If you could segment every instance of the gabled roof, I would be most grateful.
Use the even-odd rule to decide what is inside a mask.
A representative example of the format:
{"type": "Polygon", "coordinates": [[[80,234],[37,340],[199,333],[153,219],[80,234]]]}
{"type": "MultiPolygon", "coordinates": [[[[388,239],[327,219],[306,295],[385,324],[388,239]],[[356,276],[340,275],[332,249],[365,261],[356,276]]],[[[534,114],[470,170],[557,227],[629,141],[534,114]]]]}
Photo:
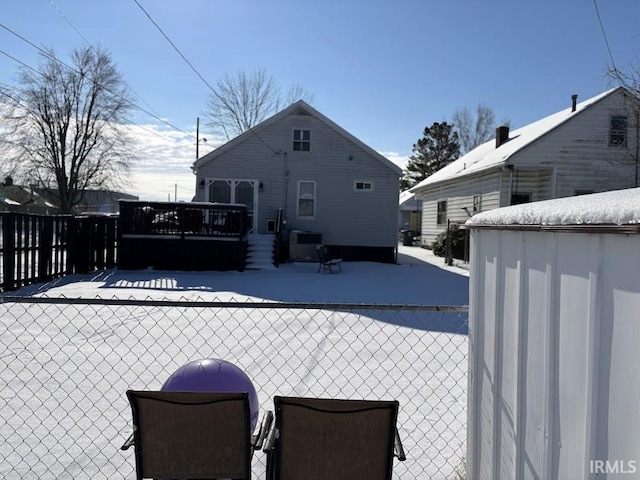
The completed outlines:
{"type": "Polygon", "coordinates": [[[510,158],[514,155],[589,108],[598,102],[614,93],[625,89],[622,87],[617,87],[577,104],[575,112],[570,107],[513,131],[509,132],[509,140],[496,149],[495,138],[477,147],[445,167],[436,172],[409,190],[413,192],[418,192],[424,188],[441,182],[462,177],[504,165],[508,162],[510,158]]]}
{"type": "MultiPolygon", "coordinates": [[[[402,173],[402,169],[382,155],[361,141],[302,100],[299,100],[252,128],[212,151],[194,162],[191,169],[196,169],[205,164],[249,138],[255,135],[259,135],[261,131],[285,117],[292,114],[301,115],[308,115],[314,117],[367,152],[394,172],[399,175],[402,173]]],[[[265,144],[265,148],[269,147],[265,144]]]]}

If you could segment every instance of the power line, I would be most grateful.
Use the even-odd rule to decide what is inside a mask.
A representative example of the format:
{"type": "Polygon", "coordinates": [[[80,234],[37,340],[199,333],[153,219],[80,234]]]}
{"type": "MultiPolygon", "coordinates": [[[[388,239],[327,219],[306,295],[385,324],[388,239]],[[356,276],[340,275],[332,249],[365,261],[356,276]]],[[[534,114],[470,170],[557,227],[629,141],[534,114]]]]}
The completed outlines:
{"type": "Polygon", "coordinates": [[[174,49],[182,58],[198,77],[207,85],[210,90],[214,90],[210,84],[206,80],[193,65],[180,50],[157,23],[154,20],[151,16],[137,0],[133,0],[136,4],[143,12],[149,20],[159,31],[170,44],[174,49]]]}
{"type": "MultiPolygon", "coordinates": [[[[49,0],[50,5],[55,9],[70,26],[83,40],[87,46],[91,49],[95,50],[91,42],[89,42],[85,36],[75,26],[53,1],[54,0],[49,0]]],[[[146,101],[144,99],[131,85],[127,83],[127,85],[140,101],[141,101],[151,109],[155,114],[159,116],[158,112],[146,101]]]]}
{"type": "MultiPolygon", "coordinates": [[[[137,6],[139,7],[149,20],[158,30],[180,56],[209,89],[212,93],[216,94],[215,90],[186,57],[169,37],[139,2],[138,0],[134,0],[137,6]]],[[[254,131],[252,127],[249,127],[248,131],[252,133],[268,148],[275,154],[279,154],[279,151],[277,151],[273,148],[254,131]]]]}
{"type": "MultiPolygon", "coordinates": [[[[81,72],[59,59],[53,54],[38,46],[24,37],[3,24],[0,22],[0,27],[27,43],[49,58],[59,63],[70,70],[80,75],[86,76],[90,80],[98,85],[104,87],[106,91],[123,100],[134,108],[139,110],[154,118],[168,126],[182,133],[195,139],[194,135],[185,131],[156,115],[141,107],[125,97],[117,93],[110,90],[103,85],[99,84],[96,80],[81,72]]],[[[10,55],[5,52],[0,50],[0,52],[29,69],[41,75],[42,73],[32,67],[10,55]]]]}
{"type": "Polygon", "coordinates": [[[597,2],[597,0],[593,0],[593,2],[598,20],[603,36],[606,48],[607,49],[614,75],[622,87],[625,83],[622,81],[620,73],[617,68],[615,64],[614,58],[610,46],[606,32],[599,9],[597,2]]]}

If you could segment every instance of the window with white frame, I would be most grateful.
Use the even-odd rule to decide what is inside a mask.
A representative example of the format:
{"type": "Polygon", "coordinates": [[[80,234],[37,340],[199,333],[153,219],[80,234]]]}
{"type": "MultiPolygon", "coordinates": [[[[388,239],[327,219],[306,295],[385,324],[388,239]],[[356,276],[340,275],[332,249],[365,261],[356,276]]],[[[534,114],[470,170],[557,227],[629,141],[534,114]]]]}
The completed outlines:
{"type": "Polygon", "coordinates": [[[316,187],[316,181],[298,181],[298,200],[297,217],[315,218],[316,187]]]}
{"type": "Polygon", "coordinates": [[[627,147],[627,116],[612,116],[610,120],[609,145],[611,147],[627,147]]]}
{"type": "Polygon", "coordinates": [[[358,192],[372,192],[374,189],[374,182],[370,180],[355,180],[354,183],[354,190],[358,192]]]}
{"type": "Polygon", "coordinates": [[[293,129],[293,151],[310,151],[311,137],[311,130],[293,129]]]}
{"type": "Polygon", "coordinates": [[[437,201],[437,225],[446,225],[447,221],[447,200],[437,201]]]}

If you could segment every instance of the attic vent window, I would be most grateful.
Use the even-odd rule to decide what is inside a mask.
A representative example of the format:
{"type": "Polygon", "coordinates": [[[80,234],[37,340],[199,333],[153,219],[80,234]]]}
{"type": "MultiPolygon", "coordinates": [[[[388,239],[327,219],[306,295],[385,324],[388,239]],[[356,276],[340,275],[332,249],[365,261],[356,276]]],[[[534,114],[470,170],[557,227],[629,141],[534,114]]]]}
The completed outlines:
{"type": "Polygon", "coordinates": [[[310,151],[311,134],[311,130],[303,130],[295,129],[293,132],[293,151],[310,151]]]}
{"type": "Polygon", "coordinates": [[[627,147],[627,116],[613,116],[610,121],[610,125],[609,144],[610,147],[627,147]]]}

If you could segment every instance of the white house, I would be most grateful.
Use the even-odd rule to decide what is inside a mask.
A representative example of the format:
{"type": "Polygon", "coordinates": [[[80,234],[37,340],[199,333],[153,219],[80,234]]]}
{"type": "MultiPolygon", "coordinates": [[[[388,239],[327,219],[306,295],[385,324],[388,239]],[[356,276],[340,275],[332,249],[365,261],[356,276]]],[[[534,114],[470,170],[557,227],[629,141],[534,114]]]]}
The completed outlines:
{"type": "Polygon", "coordinates": [[[411,190],[422,203],[422,245],[430,246],[438,234],[446,229],[447,221],[461,224],[476,213],[509,205],[638,186],[638,114],[640,110],[638,99],[626,89],[619,87],[579,103],[575,94],[568,108],[511,132],[508,127],[498,127],[495,139],[481,145],[416,185],[411,190]]]}
{"type": "Polygon", "coordinates": [[[303,101],[298,101],[246,132],[199,159],[193,165],[196,181],[195,201],[233,203],[242,203],[248,206],[252,232],[262,234],[280,232],[284,243],[298,246],[289,249],[292,259],[316,260],[315,243],[322,243],[328,246],[331,254],[350,260],[394,261],[397,242],[399,179],[402,169],[359,140],[303,101]],[[308,246],[299,249],[299,244],[308,246]]]}

